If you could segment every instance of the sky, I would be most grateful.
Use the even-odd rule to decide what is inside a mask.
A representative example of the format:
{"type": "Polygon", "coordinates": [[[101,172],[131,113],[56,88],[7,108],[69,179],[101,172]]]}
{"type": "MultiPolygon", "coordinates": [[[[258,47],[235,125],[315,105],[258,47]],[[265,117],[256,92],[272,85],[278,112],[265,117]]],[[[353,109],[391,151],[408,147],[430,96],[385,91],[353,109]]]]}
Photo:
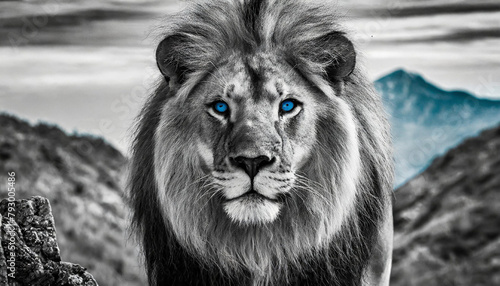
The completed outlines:
{"type": "MultiPolygon", "coordinates": [[[[54,0],[46,0],[43,4],[19,2],[0,2],[0,111],[17,115],[34,123],[40,121],[57,124],[68,132],[88,133],[102,136],[127,155],[134,119],[160,76],[154,60],[156,37],[163,16],[179,9],[181,5],[177,1],[132,3],[97,1],[87,1],[66,3],[54,0]]],[[[360,64],[364,66],[370,79],[374,80],[398,68],[421,74],[429,81],[443,88],[467,90],[480,97],[500,98],[500,1],[358,1],[338,1],[341,21],[358,48],[360,64]]]]}

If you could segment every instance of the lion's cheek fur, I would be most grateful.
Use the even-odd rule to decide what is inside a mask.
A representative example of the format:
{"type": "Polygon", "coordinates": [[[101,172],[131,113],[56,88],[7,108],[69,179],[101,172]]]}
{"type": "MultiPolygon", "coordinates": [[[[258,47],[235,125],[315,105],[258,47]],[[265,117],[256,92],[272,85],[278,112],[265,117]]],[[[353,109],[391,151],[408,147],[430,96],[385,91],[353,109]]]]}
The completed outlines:
{"type": "Polygon", "coordinates": [[[312,196],[312,200],[317,204],[316,210],[322,213],[317,234],[317,244],[324,246],[328,244],[349,218],[349,214],[354,213],[355,201],[359,191],[358,181],[360,177],[361,163],[357,129],[355,120],[351,109],[347,103],[339,98],[332,98],[331,102],[327,108],[328,112],[319,112],[316,130],[317,137],[314,146],[315,152],[312,153],[312,157],[302,170],[308,178],[316,182],[317,190],[311,190],[313,195],[319,191],[322,193],[312,196]]]}
{"type": "MultiPolygon", "coordinates": [[[[194,133],[178,131],[179,126],[179,120],[183,120],[176,111],[167,104],[163,110],[160,121],[155,133],[154,159],[155,173],[155,179],[157,187],[157,194],[165,224],[169,224],[174,232],[179,242],[189,249],[193,246],[198,250],[203,248],[204,243],[200,237],[199,230],[187,227],[191,225],[198,225],[199,212],[203,209],[201,205],[197,205],[202,202],[196,199],[200,196],[196,182],[203,183],[198,180],[205,175],[200,167],[201,163],[200,156],[196,144],[199,140],[194,133]]],[[[183,123],[189,126],[190,122],[186,119],[183,123]]]]}
{"type": "Polygon", "coordinates": [[[293,119],[294,122],[291,122],[284,126],[283,136],[285,136],[283,146],[284,152],[292,171],[296,172],[301,169],[310,158],[310,154],[314,152],[313,147],[316,143],[317,133],[316,122],[317,118],[314,112],[315,106],[310,106],[310,110],[304,110],[293,119]]]}

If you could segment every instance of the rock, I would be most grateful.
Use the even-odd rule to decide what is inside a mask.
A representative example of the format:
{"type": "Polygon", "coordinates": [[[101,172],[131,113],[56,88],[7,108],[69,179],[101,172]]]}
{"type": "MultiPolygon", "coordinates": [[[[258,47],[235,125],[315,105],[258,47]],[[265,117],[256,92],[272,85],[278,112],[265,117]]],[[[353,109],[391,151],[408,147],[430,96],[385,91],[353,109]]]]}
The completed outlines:
{"type": "Polygon", "coordinates": [[[73,286],[82,285],[89,286],[98,285],[92,275],[87,272],[85,268],[79,265],[61,261],[60,253],[56,237],[56,231],[51,209],[48,199],[38,196],[28,199],[18,200],[11,202],[7,199],[0,201],[0,216],[1,220],[0,229],[0,239],[1,243],[0,254],[0,286],[6,285],[47,286],[73,286]]]}

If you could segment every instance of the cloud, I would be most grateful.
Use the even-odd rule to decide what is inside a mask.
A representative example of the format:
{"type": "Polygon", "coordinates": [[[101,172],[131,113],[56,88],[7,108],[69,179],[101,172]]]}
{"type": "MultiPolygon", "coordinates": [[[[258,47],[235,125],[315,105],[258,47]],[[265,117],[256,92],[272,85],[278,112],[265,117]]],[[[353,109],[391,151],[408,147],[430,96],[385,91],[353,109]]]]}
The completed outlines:
{"type": "Polygon", "coordinates": [[[500,28],[488,28],[484,29],[461,29],[449,31],[448,33],[441,35],[430,36],[424,37],[419,37],[400,39],[378,40],[382,42],[399,43],[420,43],[443,42],[465,42],[476,41],[495,38],[500,38],[500,28]]]}
{"type": "Polygon", "coordinates": [[[398,18],[422,16],[430,16],[444,14],[467,14],[471,13],[494,12],[500,11],[500,3],[464,3],[460,4],[455,4],[451,5],[447,4],[443,4],[424,6],[398,6],[383,8],[373,8],[365,10],[358,10],[359,16],[374,17],[389,17],[387,16],[398,18]]]}

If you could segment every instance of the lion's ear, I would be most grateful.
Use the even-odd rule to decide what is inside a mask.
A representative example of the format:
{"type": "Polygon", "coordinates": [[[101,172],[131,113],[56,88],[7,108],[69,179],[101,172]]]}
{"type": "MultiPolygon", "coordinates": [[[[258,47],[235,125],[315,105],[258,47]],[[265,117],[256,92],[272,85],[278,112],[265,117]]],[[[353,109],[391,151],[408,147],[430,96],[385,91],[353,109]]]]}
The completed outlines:
{"type": "Polygon", "coordinates": [[[186,74],[188,70],[183,63],[181,54],[182,45],[183,41],[182,36],[176,35],[172,35],[174,36],[169,36],[162,40],[159,44],[156,51],[156,60],[158,68],[167,80],[171,86],[178,84],[182,84],[185,79],[186,74]]]}
{"type": "Polygon", "coordinates": [[[319,40],[318,47],[321,47],[322,59],[326,64],[325,70],[329,80],[334,81],[340,80],[350,75],[355,68],[356,60],[356,54],[354,46],[348,38],[341,33],[335,32],[322,37],[319,40]]]}

